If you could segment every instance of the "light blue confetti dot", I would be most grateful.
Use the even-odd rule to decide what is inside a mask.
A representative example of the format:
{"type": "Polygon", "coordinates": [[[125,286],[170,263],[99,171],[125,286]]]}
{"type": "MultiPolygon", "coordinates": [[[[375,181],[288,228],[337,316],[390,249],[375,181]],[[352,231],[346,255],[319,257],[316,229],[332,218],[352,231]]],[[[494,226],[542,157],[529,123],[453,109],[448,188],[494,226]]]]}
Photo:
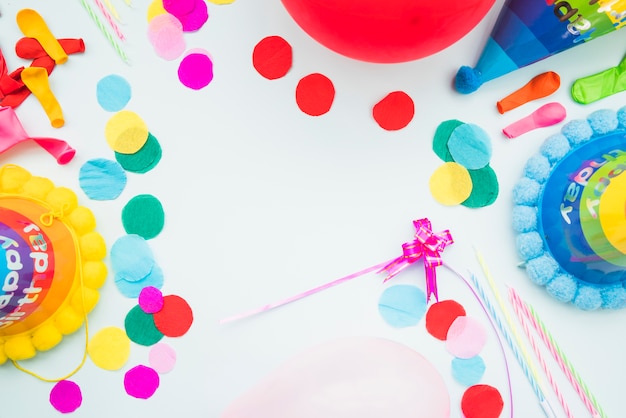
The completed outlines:
{"type": "Polygon", "coordinates": [[[483,360],[480,356],[477,356],[466,359],[454,358],[451,363],[452,375],[455,380],[464,386],[469,387],[479,383],[483,376],[486,368],[483,360]]]}
{"type": "Polygon", "coordinates": [[[122,110],[130,100],[131,96],[131,88],[129,83],[122,77],[118,75],[112,74],[101,79],[97,84],[97,101],[104,110],[111,112],[116,112],[122,110]]]}
{"type": "Polygon", "coordinates": [[[156,263],[149,274],[141,280],[137,281],[129,281],[117,275],[115,277],[115,282],[116,286],[122,295],[129,298],[138,298],[141,292],[144,288],[149,286],[161,289],[164,282],[164,278],[162,270],[156,263]]]}
{"type": "Polygon", "coordinates": [[[137,235],[130,234],[120,237],[112,246],[110,252],[111,265],[115,275],[129,282],[137,282],[142,280],[150,274],[156,264],[153,257],[153,254],[147,242],[144,238],[137,235]]]}
{"type": "Polygon", "coordinates": [[[90,199],[103,201],[116,199],[121,194],[125,187],[127,182],[126,172],[118,162],[100,158],[87,161],[79,170],[79,185],[84,192],[90,199]]]}
{"type": "Polygon", "coordinates": [[[380,314],[385,322],[394,327],[401,328],[416,325],[426,313],[427,307],[426,297],[423,291],[417,287],[409,285],[396,285],[387,288],[380,297],[378,306],[380,314]]]}
{"type": "Polygon", "coordinates": [[[466,123],[455,128],[448,141],[448,148],[454,160],[454,161],[468,169],[479,169],[484,167],[489,163],[492,153],[492,148],[491,141],[487,133],[483,129],[476,125],[466,123]]]}

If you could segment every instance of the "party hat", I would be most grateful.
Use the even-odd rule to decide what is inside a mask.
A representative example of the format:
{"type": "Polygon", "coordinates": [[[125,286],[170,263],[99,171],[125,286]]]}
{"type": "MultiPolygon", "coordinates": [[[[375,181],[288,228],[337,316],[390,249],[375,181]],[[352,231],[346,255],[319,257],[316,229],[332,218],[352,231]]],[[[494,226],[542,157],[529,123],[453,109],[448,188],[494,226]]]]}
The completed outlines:
{"type": "Polygon", "coordinates": [[[626,24],[626,0],[507,0],[504,5],[475,68],[466,66],[460,67],[455,80],[455,87],[458,92],[466,94],[475,91],[485,82],[496,78],[551,56],[619,29],[626,24]]]}

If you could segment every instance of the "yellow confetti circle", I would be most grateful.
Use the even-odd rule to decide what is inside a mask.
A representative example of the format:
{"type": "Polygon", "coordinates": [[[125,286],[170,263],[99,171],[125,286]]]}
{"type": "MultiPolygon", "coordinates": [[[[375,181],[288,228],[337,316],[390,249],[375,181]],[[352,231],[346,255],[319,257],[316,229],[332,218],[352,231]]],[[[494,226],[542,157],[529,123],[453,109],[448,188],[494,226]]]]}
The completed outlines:
{"type": "Polygon", "coordinates": [[[133,154],[140,150],[147,141],[149,134],[147,126],[140,116],[131,111],[123,110],[112,116],[107,123],[105,129],[105,137],[109,145],[114,151],[124,154],[133,154]]]}
{"type": "Polygon", "coordinates": [[[221,5],[230,4],[234,2],[236,0],[208,0],[209,2],[217,5],[221,5]]]}
{"type": "Polygon", "coordinates": [[[93,336],[88,345],[88,353],[94,364],[103,369],[112,371],[121,369],[127,361],[130,355],[130,340],[124,330],[114,326],[101,329],[97,334],[93,336]]]}
{"type": "Polygon", "coordinates": [[[149,22],[155,17],[159,15],[166,14],[167,12],[164,7],[163,4],[162,0],[155,0],[148,6],[147,13],[147,18],[148,22],[149,22]]]}
{"type": "Polygon", "coordinates": [[[429,181],[429,187],[432,195],[439,203],[450,206],[460,204],[466,200],[470,195],[473,187],[471,178],[467,169],[461,165],[455,162],[446,162],[434,171],[429,181]]]}

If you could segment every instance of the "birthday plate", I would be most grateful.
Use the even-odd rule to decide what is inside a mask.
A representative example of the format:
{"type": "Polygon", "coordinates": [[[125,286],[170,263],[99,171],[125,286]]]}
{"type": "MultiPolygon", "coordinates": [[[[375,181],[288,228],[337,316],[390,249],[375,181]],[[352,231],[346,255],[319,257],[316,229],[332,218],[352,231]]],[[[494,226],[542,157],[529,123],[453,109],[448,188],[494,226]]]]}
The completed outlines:
{"type": "Polygon", "coordinates": [[[539,152],[529,159],[524,170],[524,175],[514,188],[513,227],[516,233],[516,246],[530,279],[539,285],[545,286],[550,295],[563,302],[571,302],[585,311],[601,308],[619,309],[626,305],[626,106],[617,111],[605,110],[596,111],[583,120],[575,120],[566,124],[559,133],[546,139],[539,152]]]}
{"type": "Polygon", "coordinates": [[[0,365],[8,360],[17,361],[34,357],[38,351],[50,350],[61,341],[63,336],[74,332],[80,328],[89,312],[94,308],[99,298],[98,288],[103,285],[108,270],[103,262],[106,253],[105,241],[95,230],[95,220],[90,210],[78,205],[77,198],[72,190],[62,187],[56,187],[48,178],[32,176],[26,169],[13,165],[0,166],[0,365]]]}

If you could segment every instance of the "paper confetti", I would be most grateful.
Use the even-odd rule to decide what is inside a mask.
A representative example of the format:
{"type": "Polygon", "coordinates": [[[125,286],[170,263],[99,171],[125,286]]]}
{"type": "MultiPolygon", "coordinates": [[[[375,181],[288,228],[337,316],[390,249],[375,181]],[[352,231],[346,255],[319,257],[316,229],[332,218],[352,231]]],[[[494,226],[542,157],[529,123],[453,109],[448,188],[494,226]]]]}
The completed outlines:
{"type": "Polygon", "coordinates": [[[149,399],[157,390],[160,384],[160,379],[158,373],[150,367],[138,365],[126,372],[124,378],[124,386],[127,394],[133,397],[141,399],[149,399]]]}
{"type": "Polygon", "coordinates": [[[489,163],[492,153],[491,141],[487,133],[477,125],[466,123],[455,128],[449,138],[447,145],[451,155],[454,161],[468,169],[479,169],[484,167],[489,163]]]}
{"type": "Polygon", "coordinates": [[[79,386],[72,381],[66,380],[61,380],[54,385],[49,396],[49,400],[52,406],[58,411],[62,413],[71,413],[78,409],[82,403],[82,394],[79,386]]]}
{"type": "Polygon", "coordinates": [[[181,56],[186,47],[182,23],[174,16],[168,13],[155,16],[148,24],[148,37],[157,55],[166,60],[174,60],[181,56]]]}
{"type": "Polygon", "coordinates": [[[125,320],[125,327],[126,333],[129,339],[137,344],[145,346],[150,346],[160,341],[164,335],[156,328],[152,313],[147,315],[138,304],[127,313],[125,320]]]}
{"type": "Polygon", "coordinates": [[[475,385],[466,390],[462,398],[461,407],[463,414],[465,418],[498,418],[503,409],[504,403],[498,390],[492,386],[486,385],[475,385]]]}
{"type": "Polygon", "coordinates": [[[193,314],[191,309],[187,302],[182,297],[175,295],[168,295],[163,297],[163,305],[162,309],[154,314],[154,323],[157,329],[166,336],[171,337],[179,337],[185,334],[191,326],[193,321],[193,314]]]}
{"type": "Polygon", "coordinates": [[[458,127],[465,123],[455,119],[449,120],[443,122],[438,126],[434,135],[433,144],[433,150],[437,156],[445,162],[453,162],[454,159],[450,153],[448,146],[448,141],[453,131],[458,127]]]}
{"type": "Polygon", "coordinates": [[[162,293],[159,289],[153,286],[145,286],[141,291],[138,299],[138,303],[142,310],[147,313],[154,313],[158,312],[163,308],[164,300],[162,293]]]}
{"type": "Polygon", "coordinates": [[[477,356],[466,359],[454,358],[451,364],[453,378],[461,384],[468,387],[477,384],[482,378],[486,368],[483,360],[480,356],[477,356]]]}
{"type": "Polygon", "coordinates": [[[160,374],[164,374],[170,372],[174,367],[176,363],[176,351],[172,347],[167,344],[163,343],[158,343],[151,347],[149,354],[149,363],[152,368],[160,374]]]}
{"type": "Polygon", "coordinates": [[[79,184],[81,188],[90,199],[100,201],[116,199],[123,191],[127,183],[126,173],[119,163],[101,158],[89,160],[81,166],[79,173],[79,184]]]}
{"type": "Polygon", "coordinates": [[[164,213],[162,205],[158,199],[152,195],[148,194],[143,194],[134,197],[125,205],[122,211],[122,223],[125,230],[128,234],[135,234],[140,236],[147,240],[154,238],[162,231],[164,224],[164,213]]]}
{"type": "Polygon", "coordinates": [[[155,263],[148,274],[139,280],[129,280],[124,276],[117,274],[115,276],[115,285],[122,295],[128,298],[138,298],[143,288],[150,286],[158,288],[162,288],[164,281],[163,270],[155,263]]]}
{"type": "Polygon", "coordinates": [[[125,78],[115,74],[111,74],[99,80],[96,87],[96,95],[99,105],[105,110],[111,112],[116,112],[122,110],[127,105],[131,98],[131,86],[125,78]]]}
{"type": "Polygon", "coordinates": [[[499,193],[499,183],[495,171],[488,165],[478,170],[468,170],[472,183],[472,190],[470,195],[466,200],[461,203],[464,206],[472,208],[478,208],[488,206],[495,202],[499,193]]]}
{"type": "Polygon", "coordinates": [[[268,36],[259,41],[254,48],[252,57],[253,65],[260,75],[270,80],[277,79],[285,76],[292,66],[293,54],[291,45],[283,38],[279,36],[268,36]]]}
{"type": "Polygon", "coordinates": [[[480,322],[470,317],[464,316],[459,316],[454,321],[449,328],[446,340],[446,348],[449,353],[459,358],[467,359],[478,355],[483,348],[487,340],[487,334],[485,329],[480,322]]]}
{"type": "Polygon", "coordinates": [[[111,117],[105,127],[105,137],[112,150],[124,154],[131,154],[136,152],[142,148],[148,139],[148,129],[142,118],[134,112],[126,110],[122,110],[111,117]]]}
{"type": "MultiPolygon", "coordinates": [[[[193,0],[193,9],[188,13],[182,13],[179,6],[178,9],[177,14],[172,13],[180,20],[183,26],[183,30],[186,32],[194,32],[199,30],[207,21],[209,16],[206,2],[203,0],[193,0]]],[[[190,3],[186,0],[182,3],[190,3]]],[[[164,6],[165,8],[165,1],[164,6]]]]}
{"type": "Polygon", "coordinates": [[[440,340],[445,341],[451,324],[455,321],[457,317],[466,315],[466,312],[463,306],[454,300],[445,300],[432,304],[428,309],[425,319],[426,329],[432,336],[440,340]]]}
{"type": "Polygon", "coordinates": [[[299,108],[305,113],[312,116],[319,116],[327,113],[330,109],[334,100],[335,94],[334,86],[330,79],[323,75],[318,73],[313,73],[302,78],[298,83],[296,89],[296,101],[299,108]]]}
{"type": "Polygon", "coordinates": [[[137,152],[130,154],[124,154],[117,152],[115,152],[116,161],[127,171],[142,174],[151,170],[160,162],[162,155],[162,149],[156,137],[149,133],[147,141],[137,152]]]}
{"type": "Polygon", "coordinates": [[[130,340],[125,332],[120,328],[111,326],[102,329],[92,337],[88,344],[88,354],[95,365],[105,370],[120,370],[126,363],[130,355],[130,340]]]}
{"type": "Polygon", "coordinates": [[[386,130],[393,131],[401,129],[407,126],[413,118],[415,112],[414,103],[410,96],[404,92],[400,91],[396,91],[390,93],[380,101],[373,107],[373,117],[380,127],[386,130]]]}
{"type": "Polygon", "coordinates": [[[395,285],[387,288],[382,294],[377,305],[381,316],[389,325],[399,328],[416,325],[423,317],[427,308],[427,299],[423,291],[419,287],[408,285],[395,285]]]}
{"type": "Polygon", "coordinates": [[[180,82],[187,87],[194,90],[199,90],[207,86],[213,80],[213,64],[211,59],[207,53],[193,52],[186,55],[179,64],[178,75],[180,82]]]}
{"type": "Polygon", "coordinates": [[[429,181],[429,187],[432,195],[438,202],[444,205],[456,205],[460,204],[470,196],[473,187],[470,175],[467,169],[461,165],[455,162],[446,162],[434,171],[429,181]]]}
{"type": "Polygon", "coordinates": [[[152,270],[155,265],[153,254],[146,240],[137,235],[126,235],[117,239],[111,247],[110,252],[111,265],[115,273],[127,281],[138,281],[144,279],[152,270]]]}

